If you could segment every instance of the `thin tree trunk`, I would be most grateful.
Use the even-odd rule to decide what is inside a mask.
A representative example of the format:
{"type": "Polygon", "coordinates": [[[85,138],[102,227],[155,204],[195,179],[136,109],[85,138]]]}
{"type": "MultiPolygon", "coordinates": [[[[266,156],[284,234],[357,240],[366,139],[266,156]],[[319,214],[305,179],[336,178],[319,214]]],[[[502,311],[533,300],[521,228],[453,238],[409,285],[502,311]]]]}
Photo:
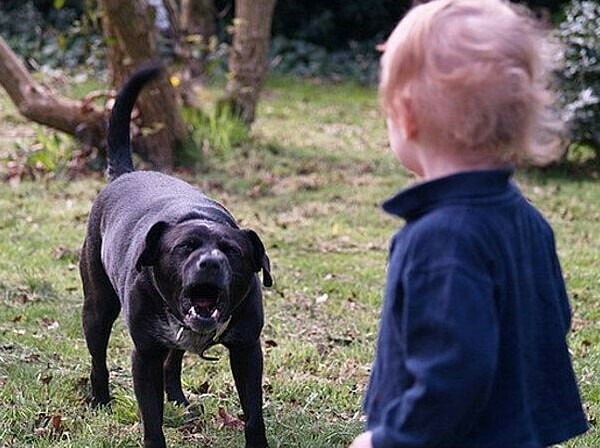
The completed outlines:
{"type": "Polygon", "coordinates": [[[199,50],[199,57],[190,57],[189,65],[191,78],[195,78],[200,76],[204,73],[205,61],[207,55],[210,38],[216,34],[216,12],[214,0],[181,0],[181,27],[184,38],[193,37],[188,45],[196,46],[199,50]]]}
{"type": "Polygon", "coordinates": [[[232,49],[229,59],[230,77],[226,89],[226,103],[232,108],[232,112],[239,116],[248,126],[254,121],[256,108],[263,80],[268,67],[268,56],[272,19],[276,0],[236,0],[232,49]]]}
{"type": "Polygon", "coordinates": [[[181,0],[180,5],[174,0],[162,0],[167,9],[175,46],[174,51],[180,70],[179,76],[181,83],[178,88],[181,99],[186,106],[200,109],[202,105],[199,100],[196,91],[196,86],[202,84],[202,77],[205,73],[205,64],[209,49],[210,37],[216,33],[216,13],[213,0],[181,0]]]}
{"type": "MultiPolygon", "coordinates": [[[[151,22],[147,3],[143,0],[101,0],[104,12],[103,24],[109,44],[109,68],[111,69],[113,85],[120,86],[126,77],[139,66],[144,63],[157,58],[154,31],[155,27],[151,22]]],[[[143,91],[138,100],[137,104],[142,120],[144,131],[138,138],[139,145],[135,145],[135,149],[157,169],[167,169],[173,167],[174,153],[186,138],[187,131],[177,104],[176,94],[167,77],[164,76],[155,83],[155,88],[143,91]]]]}
{"type": "Polygon", "coordinates": [[[105,148],[106,132],[106,112],[95,107],[91,102],[73,100],[59,96],[49,88],[39,83],[33,78],[17,55],[12,50],[0,36],[0,83],[23,116],[33,121],[53,128],[76,137],[87,145],[103,149],[105,148]]]}

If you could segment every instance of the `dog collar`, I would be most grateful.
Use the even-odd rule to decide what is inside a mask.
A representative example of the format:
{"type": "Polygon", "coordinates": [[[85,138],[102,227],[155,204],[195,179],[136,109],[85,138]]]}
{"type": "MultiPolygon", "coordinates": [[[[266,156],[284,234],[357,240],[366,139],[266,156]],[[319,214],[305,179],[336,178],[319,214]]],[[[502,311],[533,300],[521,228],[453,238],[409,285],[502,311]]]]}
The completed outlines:
{"type": "MultiPolygon", "coordinates": [[[[214,336],[213,337],[213,342],[218,342],[219,338],[227,329],[232,319],[232,316],[229,316],[229,318],[219,326],[217,328],[214,336]]],[[[180,325],[181,325],[177,333],[176,338],[177,343],[181,338],[183,334],[184,330],[188,330],[192,331],[179,320],[180,325]]]]}
{"type": "Polygon", "coordinates": [[[220,326],[217,327],[213,340],[214,342],[218,342],[218,341],[221,336],[227,329],[232,319],[232,315],[230,315],[227,320],[223,322],[220,326]]]}

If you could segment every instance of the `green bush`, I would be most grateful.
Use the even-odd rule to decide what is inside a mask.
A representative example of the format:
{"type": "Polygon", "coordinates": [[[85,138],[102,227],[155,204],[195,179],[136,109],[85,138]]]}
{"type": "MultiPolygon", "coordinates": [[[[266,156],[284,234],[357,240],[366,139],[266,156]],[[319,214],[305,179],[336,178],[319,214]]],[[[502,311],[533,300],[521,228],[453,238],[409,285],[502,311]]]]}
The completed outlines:
{"type": "Polygon", "coordinates": [[[571,5],[567,8],[565,20],[559,26],[559,36],[564,45],[564,65],[559,74],[561,85],[560,99],[565,112],[565,120],[569,123],[573,142],[588,144],[594,147],[600,159],[600,4],[596,1],[588,1],[574,0],[571,5]]]}
{"type": "Polygon", "coordinates": [[[249,129],[239,119],[234,116],[228,108],[223,108],[219,110],[216,108],[206,112],[193,108],[183,108],[182,112],[190,133],[190,141],[182,149],[179,159],[175,161],[176,165],[185,166],[191,166],[201,162],[205,156],[222,160],[226,160],[233,155],[233,149],[250,140],[249,129]]]}
{"type": "MultiPolygon", "coordinates": [[[[291,39],[306,41],[324,48],[329,51],[348,50],[348,42],[361,42],[371,40],[380,34],[386,37],[392,30],[400,19],[416,0],[331,0],[327,1],[317,0],[277,0],[273,23],[273,34],[291,39]]],[[[545,10],[553,14],[559,12],[570,0],[511,0],[520,3],[524,3],[535,10],[545,10]]],[[[231,11],[232,0],[216,0],[218,9],[231,11]]],[[[418,0],[420,4],[428,0],[418,0]]]]}
{"type": "MultiPolygon", "coordinates": [[[[316,77],[330,80],[345,79],[373,85],[377,82],[379,54],[374,47],[378,44],[383,43],[401,18],[414,3],[423,3],[428,0],[374,0],[370,1],[358,0],[334,0],[327,2],[319,0],[277,0],[273,23],[273,38],[271,46],[272,69],[277,72],[304,77],[316,77]]],[[[542,10],[555,14],[560,12],[568,0],[513,0],[527,5],[537,11],[542,10]]],[[[225,8],[226,0],[217,0],[221,8],[225,8]]]]}
{"type": "Polygon", "coordinates": [[[348,48],[344,50],[333,50],[329,51],[324,47],[305,41],[277,36],[272,39],[271,46],[271,69],[275,72],[303,77],[316,77],[334,81],[343,79],[357,81],[363,84],[372,85],[377,81],[379,62],[379,54],[375,46],[384,40],[383,37],[366,40],[361,42],[353,41],[348,44],[348,48]]]}
{"type": "Polygon", "coordinates": [[[373,0],[369,1],[359,0],[333,0],[326,2],[319,0],[278,0],[275,11],[273,22],[273,29],[274,35],[305,41],[325,48],[329,51],[346,50],[349,42],[356,41],[360,42],[371,39],[380,33],[389,34],[403,14],[410,6],[412,0],[373,0]]]}
{"type": "Polygon", "coordinates": [[[33,69],[41,67],[68,69],[87,67],[96,72],[103,70],[104,64],[104,46],[99,25],[98,12],[91,9],[83,12],[78,9],[69,7],[40,9],[36,7],[32,1],[25,2],[9,2],[5,4],[0,3],[0,29],[3,37],[14,51],[33,69]]]}

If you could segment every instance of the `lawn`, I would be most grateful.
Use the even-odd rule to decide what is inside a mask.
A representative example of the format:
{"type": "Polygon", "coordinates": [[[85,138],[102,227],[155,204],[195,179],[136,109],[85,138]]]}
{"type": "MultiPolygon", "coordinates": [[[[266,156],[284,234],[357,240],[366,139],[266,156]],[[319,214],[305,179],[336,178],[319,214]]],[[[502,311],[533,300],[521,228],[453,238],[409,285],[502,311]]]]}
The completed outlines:
{"type": "MultiPolygon", "coordinates": [[[[199,170],[179,174],[231,209],[242,225],[253,228],[261,235],[272,261],[275,285],[265,292],[266,323],[263,338],[265,356],[264,405],[268,437],[272,447],[345,448],[362,428],[360,406],[374,349],[389,237],[403,222],[385,215],[378,207],[381,201],[412,181],[389,154],[375,91],[349,84],[327,85],[276,78],[268,83],[250,141],[216,156],[206,155],[199,170]]],[[[115,400],[112,411],[88,409],[82,400],[88,388],[89,359],[83,339],[80,321],[82,293],[76,265],[91,202],[104,183],[100,175],[69,180],[59,177],[15,184],[0,183],[0,433],[0,447],[140,447],[141,433],[130,373],[130,340],[119,320],[108,348],[112,390],[115,400]]],[[[594,427],[600,414],[600,190],[598,173],[570,166],[547,170],[520,171],[516,178],[523,190],[552,223],[575,314],[569,341],[589,420],[594,427]]],[[[183,409],[167,406],[165,427],[169,446],[242,447],[243,435],[234,421],[240,410],[226,359],[211,363],[186,355],[183,380],[199,418],[189,419],[183,409]]],[[[0,96],[0,157],[15,150],[16,144],[26,147],[43,130],[23,121],[4,96],[0,96]]],[[[600,447],[600,433],[595,429],[564,447],[600,447]]],[[[226,355],[222,350],[214,349],[211,354],[226,355]]]]}

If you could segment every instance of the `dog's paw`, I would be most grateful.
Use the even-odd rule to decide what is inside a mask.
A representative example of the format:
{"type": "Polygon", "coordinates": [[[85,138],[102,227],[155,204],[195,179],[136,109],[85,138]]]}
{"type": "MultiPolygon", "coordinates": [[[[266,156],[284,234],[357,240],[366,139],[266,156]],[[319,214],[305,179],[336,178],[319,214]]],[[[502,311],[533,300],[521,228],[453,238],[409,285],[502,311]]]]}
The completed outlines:
{"type": "Polygon", "coordinates": [[[184,393],[177,394],[167,393],[167,400],[177,406],[183,407],[185,408],[189,406],[190,406],[190,402],[187,399],[183,394],[184,393]]]}
{"type": "Polygon", "coordinates": [[[188,421],[190,421],[202,417],[205,413],[203,405],[199,403],[189,404],[188,402],[188,406],[186,408],[185,416],[188,421]]]}
{"type": "Polygon", "coordinates": [[[89,406],[94,409],[103,408],[111,408],[112,403],[113,399],[109,396],[103,396],[95,395],[90,392],[84,396],[84,402],[89,406]]]}

